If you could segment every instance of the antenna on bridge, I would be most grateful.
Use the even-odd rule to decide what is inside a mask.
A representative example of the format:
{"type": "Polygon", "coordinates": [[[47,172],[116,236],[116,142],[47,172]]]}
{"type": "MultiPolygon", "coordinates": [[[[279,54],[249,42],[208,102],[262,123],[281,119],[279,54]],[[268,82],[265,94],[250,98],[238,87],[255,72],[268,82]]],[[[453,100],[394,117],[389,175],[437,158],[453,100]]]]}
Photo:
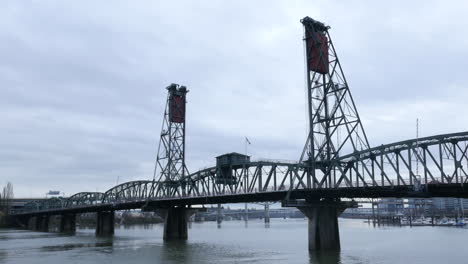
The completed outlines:
{"type": "Polygon", "coordinates": [[[309,17],[305,17],[301,21],[304,27],[304,35],[307,75],[307,89],[309,124],[309,134],[300,159],[301,162],[309,161],[310,167],[309,175],[312,176],[313,186],[320,185],[328,178],[331,182],[329,175],[335,166],[331,163],[339,157],[340,152],[353,152],[369,148],[369,144],[356,107],[350,91],[335,49],[328,31],[330,27],[309,17]],[[320,169],[323,173],[322,182],[317,181],[315,169],[320,169]]]}
{"type": "Polygon", "coordinates": [[[185,190],[184,177],[189,174],[185,162],[185,130],[186,120],[185,116],[186,112],[186,95],[188,91],[185,86],[181,86],[177,84],[172,84],[167,87],[168,94],[159,144],[158,151],[153,178],[154,183],[151,192],[154,196],[159,192],[163,192],[167,196],[171,196],[184,194],[185,190]],[[157,182],[163,184],[156,184],[157,172],[159,169],[159,176],[157,182]]]}

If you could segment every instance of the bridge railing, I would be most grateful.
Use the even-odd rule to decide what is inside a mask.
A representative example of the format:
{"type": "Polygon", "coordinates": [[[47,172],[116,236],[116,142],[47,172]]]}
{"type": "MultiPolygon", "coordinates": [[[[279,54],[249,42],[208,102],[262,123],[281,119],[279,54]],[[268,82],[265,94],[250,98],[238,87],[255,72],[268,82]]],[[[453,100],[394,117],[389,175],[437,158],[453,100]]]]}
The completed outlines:
{"type": "MultiPolygon", "coordinates": [[[[439,184],[457,184],[464,185],[468,179],[468,177],[464,176],[459,176],[459,182],[454,181],[444,182],[442,177],[434,177],[434,179],[429,179],[427,180],[423,178],[419,178],[418,180],[414,180],[412,185],[408,184],[404,186],[413,186],[417,190],[422,190],[423,186],[434,184],[432,185],[439,184]]],[[[334,185],[334,188],[338,188],[361,187],[391,187],[400,186],[397,179],[392,179],[389,181],[384,181],[383,184],[381,183],[376,184],[374,181],[365,181],[365,185],[357,186],[350,184],[347,182],[342,182],[339,184],[334,185]]],[[[405,182],[410,182],[410,178],[404,178],[405,182]]]]}
{"type": "Polygon", "coordinates": [[[285,164],[289,164],[294,165],[299,163],[300,162],[296,160],[280,159],[271,159],[263,158],[260,158],[256,159],[252,159],[251,162],[261,162],[272,163],[285,164]]]}

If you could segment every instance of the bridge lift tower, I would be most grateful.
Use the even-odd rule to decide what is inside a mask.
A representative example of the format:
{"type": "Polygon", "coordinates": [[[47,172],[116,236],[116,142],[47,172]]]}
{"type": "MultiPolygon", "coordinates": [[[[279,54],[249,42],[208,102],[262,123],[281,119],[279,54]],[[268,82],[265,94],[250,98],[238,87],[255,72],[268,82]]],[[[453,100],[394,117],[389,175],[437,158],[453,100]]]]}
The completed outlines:
{"type": "MultiPolygon", "coordinates": [[[[160,195],[167,197],[178,197],[186,195],[188,186],[185,180],[189,173],[185,163],[185,147],[186,107],[186,95],[188,91],[186,87],[176,84],[172,84],[167,87],[168,95],[164,115],[153,179],[152,187],[150,192],[153,197],[160,195]],[[159,170],[159,178],[157,175],[159,170]]],[[[165,218],[164,234],[163,236],[164,240],[181,239],[187,239],[188,235],[188,218],[196,211],[188,209],[184,206],[170,207],[158,210],[165,218]]]]}
{"type": "Polygon", "coordinates": [[[348,153],[369,148],[369,144],[357,110],[328,30],[331,28],[309,17],[305,17],[301,21],[304,27],[304,38],[306,53],[307,83],[307,89],[309,124],[309,132],[305,146],[301,156],[301,162],[306,162],[310,164],[309,179],[313,188],[332,185],[332,174],[336,173],[337,165],[334,161],[338,158],[341,152],[348,153]]]}
{"type": "MultiPolygon", "coordinates": [[[[305,17],[301,21],[304,27],[304,44],[306,52],[307,84],[308,111],[309,121],[309,131],[305,146],[299,162],[307,164],[307,188],[327,188],[335,185],[336,177],[344,174],[347,169],[346,164],[340,164],[338,158],[342,152],[350,153],[369,148],[369,143],[341,66],[339,59],[328,31],[330,27],[309,17],[305,17]]],[[[311,198],[302,203],[284,201],[285,205],[298,207],[309,219],[309,250],[330,249],[340,249],[338,222],[337,216],[345,209],[355,204],[342,202],[338,199],[334,200],[315,200],[311,198]]]]}
{"type": "Polygon", "coordinates": [[[186,120],[185,116],[186,112],[186,95],[188,91],[186,87],[176,84],[172,84],[167,87],[168,94],[159,144],[153,179],[154,182],[163,182],[163,185],[153,184],[153,188],[152,192],[155,196],[159,192],[163,192],[168,197],[172,197],[178,195],[185,195],[185,188],[183,180],[185,176],[189,174],[185,162],[185,130],[186,120]],[[159,189],[154,189],[156,185],[159,189]],[[159,177],[156,175],[159,171],[159,177]]]}

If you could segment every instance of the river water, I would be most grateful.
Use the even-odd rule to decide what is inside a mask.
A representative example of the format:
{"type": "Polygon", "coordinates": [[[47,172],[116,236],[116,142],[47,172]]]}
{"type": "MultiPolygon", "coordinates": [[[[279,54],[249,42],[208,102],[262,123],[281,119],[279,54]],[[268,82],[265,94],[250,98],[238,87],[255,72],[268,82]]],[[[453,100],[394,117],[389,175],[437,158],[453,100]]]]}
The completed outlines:
{"type": "Polygon", "coordinates": [[[191,223],[188,241],[164,243],[162,240],[163,226],[159,224],[116,228],[114,238],[96,238],[92,229],[78,229],[75,236],[10,229],[0,229],[0,263],[45,263],[50,264],[61,263],[177,263],[468,263],[468,229],[451,227],[374,227],[360,220],[340,219],[340,228],[342,249],[339,253],[334,252],[317,254],[309,253],[307,249],[307,221],[303,219],[272,219],[268,228],[261,220],[250,220],[247,225],[244,221],[224,221],[219,229],[215,222],[191,223]]]}

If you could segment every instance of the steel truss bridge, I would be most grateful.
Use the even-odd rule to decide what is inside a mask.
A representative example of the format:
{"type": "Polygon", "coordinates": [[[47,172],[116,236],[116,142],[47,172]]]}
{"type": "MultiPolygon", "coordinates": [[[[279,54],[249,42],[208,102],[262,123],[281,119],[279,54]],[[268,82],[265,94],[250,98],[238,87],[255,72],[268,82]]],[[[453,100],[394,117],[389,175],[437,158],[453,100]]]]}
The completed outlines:
{"type": "Polygon", "coordinates": [[[266,201],[280,201],[285,199],[326,198],[433,197],[461,197],[468,198],[468,132],[463,132],[403,141],[376,147],[342,156],[335,161],[337,165],[329,176],[319,175],[312,177],[307,174],[308,166],[303,163],[264,160],[230,165],[231,177],[224,177],[220,167],[216,166],[200,170],[181,179],[176,186],[150,180],[133,181],[120,184],[103,193],[97,192],[80,192],[68,198],[54,198],[28,203],[21,214],[56,211],[84,211],[104,210],[111,208],[120,209],[139,208],[150,205],[158,206],[247,202],[266,201]],[[415,172],[419,165],[420,174],[415,172]]]}
{"type": "Polygon", "coordinates": [[[28,203],[22,211],[14,212],[18,218],[36,218],[36,226],[42,226],[42,230],[47,230],[49,216],[62,215],[61,230],[72,230],[75,225],[75,214],[98,211],[96,234],[113,234],[114,210],[137,209],[151,210],[166,208],[164,238],[187,239],[187,217],[191,205],[251,202],[282,201],[283,206],[296,206],[309,218],[309,250],[340,248],[337,215],[352,204],[342,201],[346,199],[396,197],[453,197],[468,198],[468,132],[448,134],[419,138],[373,147],[369,143],[329,32],[330,27],[306,16],[301,22],[304,27],[304,47],[306,52],[308,114],[309,132],[299,161],[261,160],[252,162],[249,156],[236,153],[227,154],[217,157],[216,165],[190,174],[185,161],[185,120],[187,88],[173,83],[167,87],[168,92],[153,179],[127,182],[116,186],[103,193],[97,192],[80,192],[68,198],[56,198],[28,203]]]}
{"type": "Polygon", "coordinates": [[[236,153],[230,153],[216,157],[216,165],[190,174],[185,161],[185,118],[187,87],[174,84],[169,84],[153,179],[122,183],[104,192],[81,192],[66,198],[55,198],[27,203],[21,211],[12,212],[18,221],[36,230],[49,231],[49,217],[60,217],[60,232],[74,232],[76,217],[79,213],[96,212],[96,235],[114,234],[114,212],[118,210],[135,209],[164,211],[164,239],[187,239],[187,220],[195,205],[209,204],[281,201],[283,206],[297,206],[309,219],[309,250],[340,249],[338,216],[345,208],[356,206],[356,201],[362,198],[380,198],[387,197],[410,198],[449,197],[468,198],[468,132],[454,133],[414,139],[373,147],[369,143],[329,32],[330,27],[307,16],[300,21],[304,27],[304,47],[306,56],[309,133],[299,161],[263,160],[251,161],[249,156],[236,153]]]}

